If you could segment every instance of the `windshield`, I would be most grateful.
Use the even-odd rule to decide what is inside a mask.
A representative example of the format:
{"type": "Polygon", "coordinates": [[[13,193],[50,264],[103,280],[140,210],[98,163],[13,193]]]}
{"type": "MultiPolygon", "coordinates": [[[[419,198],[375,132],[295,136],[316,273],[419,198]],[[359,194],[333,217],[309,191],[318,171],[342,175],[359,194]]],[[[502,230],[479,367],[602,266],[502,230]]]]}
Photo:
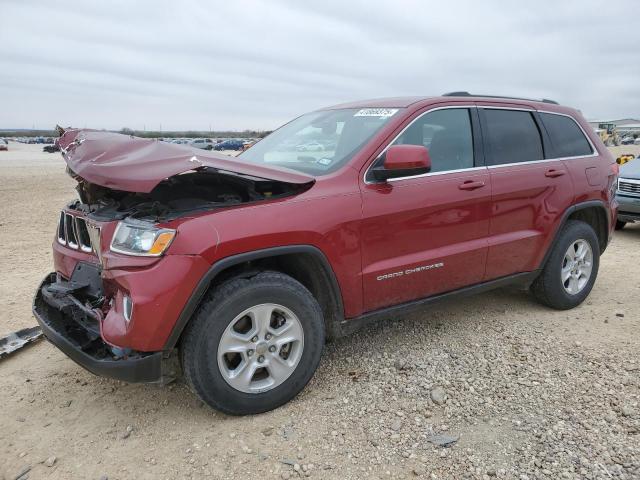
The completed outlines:
{"type": "Polygon", "coordinates": [[[366,108],[362,109],[344,109],[313,112],[302,116],[281,127],[240,155],[237,159],[249,162],[280,166],[317,176],[333,172],[343,165],[400,109],[385,108],[366,108]]]}

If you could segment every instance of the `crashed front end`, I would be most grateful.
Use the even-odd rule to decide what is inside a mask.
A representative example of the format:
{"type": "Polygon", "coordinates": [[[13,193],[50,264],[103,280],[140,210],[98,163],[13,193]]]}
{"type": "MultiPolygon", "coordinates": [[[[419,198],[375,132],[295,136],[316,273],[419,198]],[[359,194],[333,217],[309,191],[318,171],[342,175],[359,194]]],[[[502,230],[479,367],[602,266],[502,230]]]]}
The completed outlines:
{"type": "Polygon", "coordinates": [[[175,362],[163,346],[191,292],[210,265],[199,255],[166,254],[154,256],[129,255],[111,250],[116,229],[126,221],[97,221],[73,208],[73,204],[62,212],[53,245],[54,272],[45,277],[34,298],[33,311],[46,337],[68,356],[94,374],[132,382],[167,382],[176,376],[175,362]]]}
{"type": "Polygon", "coordinates": [[[76,180],[79,199],[69,203],[61,212],[53,244],[54,272],[47,275],[37,290],[33,305],[33,312],[47,339],[80,365],[95,374],[132,382],[167,382],[176,376],[176,363],[172,356],[172,346],[167,343],[178,319],[211,264],[202,254],[215,249],[219,236],[208,213],[221,209],[236,208],[249,203],[271,201],[303,191],[311,182],[288,172],[272,172],[272,178],[255,177],[252,168],[182,147],[110,133],[74,130],[65,132],[59,142],[70,175],[76,180]]]}

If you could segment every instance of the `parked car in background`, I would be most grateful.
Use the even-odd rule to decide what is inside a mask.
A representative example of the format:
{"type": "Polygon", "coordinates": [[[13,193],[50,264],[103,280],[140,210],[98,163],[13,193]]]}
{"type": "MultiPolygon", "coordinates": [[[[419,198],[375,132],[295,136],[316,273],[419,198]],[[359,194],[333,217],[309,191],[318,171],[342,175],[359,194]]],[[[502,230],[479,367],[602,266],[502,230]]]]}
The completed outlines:
{"type": "Polygon", "coordinates": [[[50,153],[60,152],[60,146],[54,143],[54,144],[45,145],[43,148],[43,152],[50,153]]]}
{"type": "Polygon", "coordinates": [[[324,145],[321,143],[317,141],[309,141],[307,142],[297,146],[296,149],[297,151],[306,152],[317,152],[324,151],[325,149],[324,145]]]}
{"type": "Polygon", "coordinates": [[[248,149],[252,147],[256,142],[255,140],[251,140],[249,141],[243,141],[243,145],[242,149],[243,151],[248,149]]]}
{"type": "Polygon", "coordinates": [[[214,147],[215,143],[212,139],[208,138],[199,138],[192,140],[190,144],[192,147],[207,150],[212,150],[214,147]]]}
{"type": "Polygon", "coordinates": [[[8,142],[4,139],[0,139],[0,150],[5,151],[9,150],[8,149],[8,142]]]}
{"type": "Polygon", "coordinates": [[[616,199],[619,205],[616,226],[617,230],[623,229],[627,223],[640,222],[640,155],[639,157],[624,164],[620,167],[619,177],[617,182],[616,199]]]}
{"type": "Polygon", "coordinates": [[[194,163],[192,149],[108,132],[69,129],[59,140],[79,197],[62,208],[53,242],[53,270],[38,286],[32,309],[46,337],[76,362],[96,374],[128,381],[159,383],[175,378],[179,360],[187,384],[208,405],[234,415],[270,411],[295,397],[311,379],[320,361],[326,338],[350,334],[365,325],[441,300],[511,285],[529,289],[541,304],[564,311],[584,303],[597,278],[600,256],[608,246],[617,216],[615,199],[618,165],[579,111],[550,101],[481,96],[458,92],[437,97],[376,99],[330,107],[299,116],[236,157],[203,151],[194,163]],[[336,141],[336,149],[316,156],[289,148],[330,137],[336,141]]]}
{"type": "Polygon", "coordinates": [[[633,137],[629,136],[622,138],[621,142],[621,145],[630,145],[634,144],[635,139],[633,137]]]}
{"type": "Polygon", "coordinates": [[[243,140],[231,139],[230,140],[226,140],[216,144],[213,148],[218,151],[229,150],[243,150],[244,144],[243,140]]]}

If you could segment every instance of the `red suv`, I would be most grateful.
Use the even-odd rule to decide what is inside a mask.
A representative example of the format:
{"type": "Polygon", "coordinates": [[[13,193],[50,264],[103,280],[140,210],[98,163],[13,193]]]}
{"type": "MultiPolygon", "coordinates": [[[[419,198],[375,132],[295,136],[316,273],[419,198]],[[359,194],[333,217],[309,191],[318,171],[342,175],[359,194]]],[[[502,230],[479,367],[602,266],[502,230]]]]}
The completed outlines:
{"type": "Polygon", "coordinates": [[[35,295],[34,312],[48,339],[72,359],[93,373],[128,381],[165,382],[175,377],[179,364],[190,387],[209,405],[233,415],[268,411],[290,400],[306,385],[317,368],[326,338],[348,334],[366,323],[453,296],[475,293],[510,284],[530,287],[536,299],[555,309],[575,308],[587,297],[596,279],[600,256],[609,242],[616,217],[615,195],[617,164],[578,111],[547,101],[479,96],[458,92],[437,97],[370,100],[332,107],[299,116],[235,158],[178,145],[105,132],[68,129],[58,141],[80,197],[63,208],[53,246],[55,273],[48,274],[35,295]]]}

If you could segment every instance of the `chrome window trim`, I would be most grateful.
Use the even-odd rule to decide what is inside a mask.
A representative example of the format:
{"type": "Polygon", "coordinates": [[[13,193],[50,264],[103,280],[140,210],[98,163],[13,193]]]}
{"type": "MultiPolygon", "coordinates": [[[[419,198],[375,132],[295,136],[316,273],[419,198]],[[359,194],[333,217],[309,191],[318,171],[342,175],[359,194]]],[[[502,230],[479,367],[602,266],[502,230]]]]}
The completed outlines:
{"type": "MultiPolygon", "coordinates": [[[[564,116],[570,118],[580,129],[590,146],[592,153],[588,155],[573,156],[565,157],[557,157],[545,159],[532,160],[524,162],[514,162],[506,164],[487,165],[488,168],[510,167],[518,165],[524,165],[538,163],[544,163],[554,161],[589,158],[599,156],[599,154],[589,137],[581,126],[571,115],[543,110],[535,110],[523,108],[485,106],[478,106],[478,108],[489,109],[518,110],[516,111],[534,112],[564,116]]],[[[544,147],[544,141],[543,143],[543,149],[544,147]]]]}
{"type": "MultiPolygon", "coordinates": [[[[383,184],[386,182],[367,181],[366,177],[367,177],[369,171],[378,160],[399,137],[410,127],[423,116],[435,111],[449,109],[468,109],[477,108],[476,105],[451,105],[440,107],[436,107],[426,111],[419,115],[403,128],[384,148],[374,159],[365,171],[363,178],[364,184],[369,185],[383,184]]],[[[467,169],[450,170],[438,172],[430,172],[423,174],[403,177],[399,177],[392,179],[388,179],[387,182],[394,182],[402,180],[426,177],[456,172],[481,169],[486,168],[485,166],[479,167],[474,166],[467,169]]]]}
{"type": "Polygon", "coordinates": [[[587,158],[600,155],[589,137],[579,122],[577,122],[573,116],[567,114],[545,110],[538,110],[538,113],[550,114],[555,115],[567,117],[573,121],[578,127],[582,133],[589,144],[592,151],[591,155],[585,155],[565,157],[556,158],[556,160],[561,160],[579,158],[587,158]]]}
{"type": "MultiPolygon", "coordinates": [[[[488,168],[485,166],[481,166],[477,167],[473,167],[462,169],[447,170],[447,171],[432,172],[411,176],[401,177],[388,179],[387,182],[396,182],[396,181],[412,179],[425,177],[430,176],[436,176],[449,174],[453,173],[484,170],[488,168]]],[[[379,183],[378,181],[373,183],[379,183]]]]}
{"type": "Polygon", "coordinates": [[[545,159],[541,160],[534,160],[522,162],[515,162],[506,164],[488,165],[487,168],[491,169],[507,167],[511,167],[520,165],[539,164],[543,163],[554,162],[558,160],[559,159],[545,159]]]}
{"type": "Polygon", "coordinates": [[[520,111],[532,113],[536,112],[541,113],[563,116],[570,118],[578,127],[588,142],[592,150],[591,155],[586,155],[563,157],[557,157],[546,159],[533,160],[524,162],[515,162],[507,164],[487,165],[480,167],[471,167],[467,169],[461,169],[427,173],[418,175],[388,179],[386,183],[409,179],[420,178],[451,173],[484,169],[489,169],[550,162],[577,159],[582,159],[596,157],[600,155],[595,146],[579,122],[577,122],[573,116],[563,113],[537,109],[525,106],[519,107],[493,106],[487,105],[472,105],[463,104],[459,105],[451,105],[433,108],[422,113],[401,130],[385,147],[364,172],[363,180],[366,185],[385,183],[365,180],[369,171],[378,160],[399,137],[415,122],[427,114],[437,110],[465,108],[509,110],[520,111]]]}

